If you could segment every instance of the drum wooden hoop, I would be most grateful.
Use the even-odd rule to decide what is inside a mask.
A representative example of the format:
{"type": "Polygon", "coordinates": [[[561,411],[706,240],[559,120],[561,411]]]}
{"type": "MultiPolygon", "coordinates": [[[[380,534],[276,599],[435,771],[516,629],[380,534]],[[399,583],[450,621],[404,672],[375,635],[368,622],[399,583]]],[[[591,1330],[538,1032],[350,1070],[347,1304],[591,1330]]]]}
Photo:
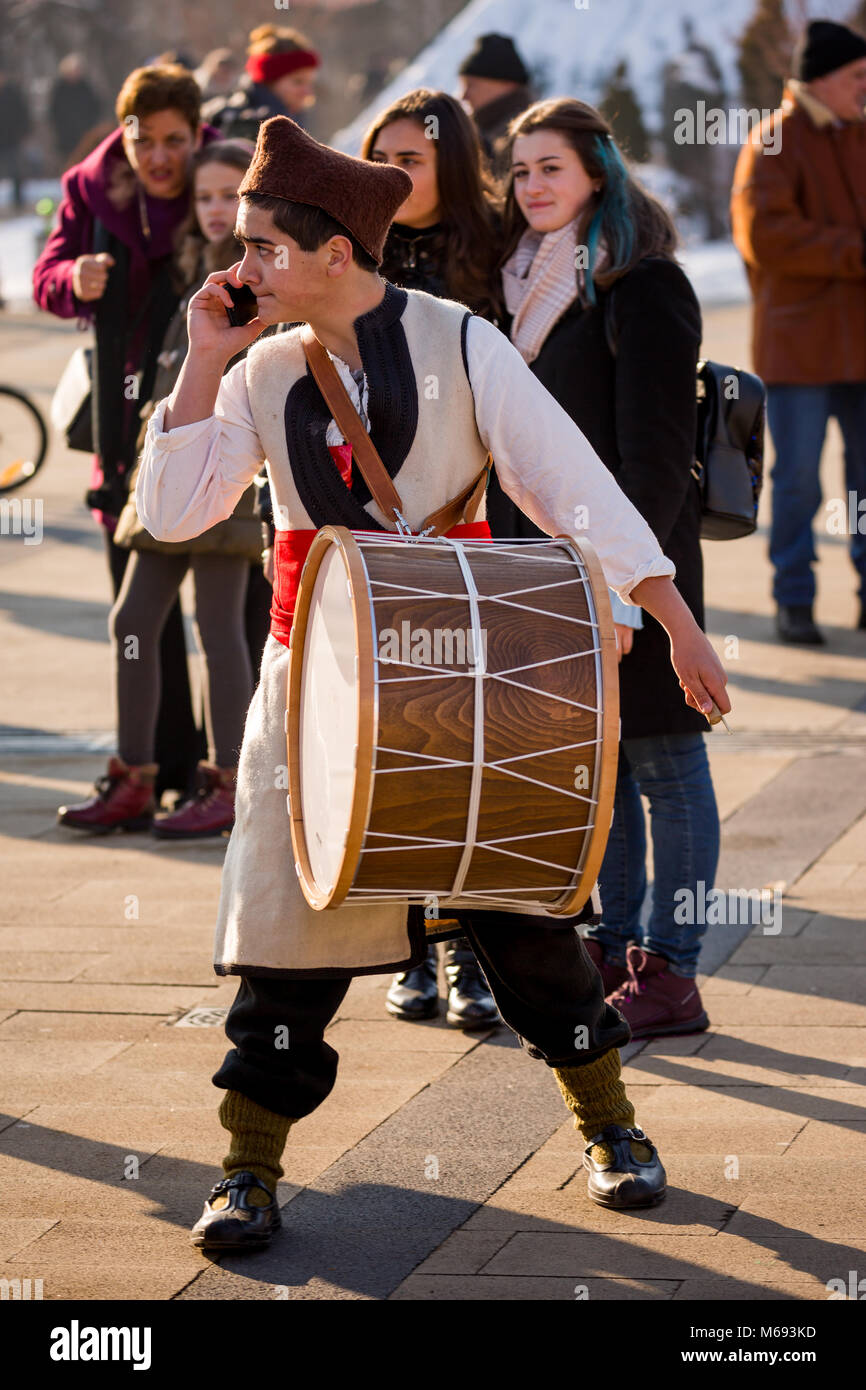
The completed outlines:
{"type": "MultiPolygon", "coordinates": [[[[619,755],[619,682],[616,635],[607,584],[596,550],[587,540],[581,538],[579,554],[591,582],[591,592],[596,611],[601,670],[601,686],[599,697],[602,702],[601,766],[596,779],[596,807],[593,830],[581,869],[581,883],[563,905],[548,910],[550,915],[573,915],[580,911],[588,899],[600,871],[612,822],[619,755]]],[[[574,540],[566,534],[553,538],[563,542],[575,553],[574,540]]]]}
{"type": "MultiPolygon", "coordinates": [[[[352,531],[340,526],[326,526],[316,534],[303,570],[290,643],[286,729],[289,778],[289,812],[295,867],[307,901],[317,910],[337,907],[345,901],[355,876],[371,808],[375,784],[376,694],[374,625],[366,564],[352,531]],[[326,552],[335,545],[345,566],[356,637],[358,660],[358,707],[357,748],[351,814],[341,864],[332,892],[323,892],[315,880],[306,841],[302,805],[300,759],[294,756],[290,730],[299,726],[304,666],[304,642],[316,578],[326,552]]],[[[560,535],[550,539],[561,543],[586,570],[597,623],[601,680],[598,695],[602,702],[600,766],[596,766],[594,824],[578,870],[581,879],[571,894],[558,905],[540,910],[544,916],[572,916],[581,910],[595,885],[610,832],[617,776],[619,735],[619,687],[616,636],[605,577],[594,546],[582,537],[578,549],[572,536],[560,535]]]]}
{"type": "Polygon", "coordinates": [[[344,900],[354,877],[367,823],[373,791],[374,744],[376,720],[364,716],[375,700],[373,620],[368,596],[366,567],[352,532],[343,527],[325,526],[314,538],[303,569],[291,635],[286,726],[290,829],[295,858],[295,868],[308,901],[317,910],[339,906],[344,900]],[[323,894],[313,875],[303,822],[300,760],[293,756],[290,730],[298,725],[300,717],[304,659],[304,642],[315,579],[325,555],[333,546],[337,546],[346,569],[349,595],[354,617],[358,659],[359,709],[351,816],[340,870],[332,892],[323,894]],[[302,639],[296,645],[294,639],[299,633],[302,639]]]}

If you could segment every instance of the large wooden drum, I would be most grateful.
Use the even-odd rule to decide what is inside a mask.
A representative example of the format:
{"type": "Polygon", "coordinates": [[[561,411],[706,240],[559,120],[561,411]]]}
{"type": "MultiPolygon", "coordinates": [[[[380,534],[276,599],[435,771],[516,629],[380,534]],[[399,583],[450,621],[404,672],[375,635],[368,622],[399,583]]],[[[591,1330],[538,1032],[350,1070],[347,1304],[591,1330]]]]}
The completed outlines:
{"type": "Polygon", "coordinates": [[[592,546],[565,537],[530,543],[401,538],[328,526],[317,533],[303,572],[292,634],[287,718],[291,832],[299,881],[313,908],[404,899],[427,904],[428,915],[469,907],[565,914],[578,912],[596,881],[612,816],[618,746],[618,680],[615,637],[603,573],[592,546]]]}

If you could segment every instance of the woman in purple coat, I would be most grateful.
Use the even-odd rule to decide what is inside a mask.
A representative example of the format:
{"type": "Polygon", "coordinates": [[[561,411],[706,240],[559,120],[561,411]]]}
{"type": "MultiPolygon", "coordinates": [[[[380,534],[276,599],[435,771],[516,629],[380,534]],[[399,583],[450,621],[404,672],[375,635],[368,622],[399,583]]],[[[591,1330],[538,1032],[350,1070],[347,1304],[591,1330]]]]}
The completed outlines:
{"type": "MultiPolygon", "coordinates": [[[[34,298],[41,308],[62,318],[77,318],[94,327],[93,386],[94,468],[87,500],[103,527],[114,598],[119,591],[130,552],[113,543],[113,531],[127,494],[128,479],[135,461],[140,405],[150,396],[160,343],[178,300],[170,275],[175,232],[188,213],[192,158],[201,144],[216,135],[200,122],[200,91],[190,74],[178,66],[138,68],[127,77],[115,103],[119,127],[62,178],[64,191],[55,226],[34,269],[34,298]]],[[[98,785],[93,803],[96,829],[105,829],[98,812],[109,790],[121,779],[135,800],[142,785],[150,783],[157,803],[166,787],[189,791],[202,750],[191,707],[181,610],[176,602],[161,641],[162,698],[156,738],[156,764],[139,769],[116,766],[98,785]]]]}

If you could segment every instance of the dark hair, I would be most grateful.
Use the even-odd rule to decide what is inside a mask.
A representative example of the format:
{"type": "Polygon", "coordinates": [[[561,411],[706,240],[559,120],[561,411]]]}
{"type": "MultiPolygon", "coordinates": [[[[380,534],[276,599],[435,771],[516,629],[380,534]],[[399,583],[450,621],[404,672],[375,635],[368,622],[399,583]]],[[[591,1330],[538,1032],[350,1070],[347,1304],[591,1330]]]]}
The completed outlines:
{"type": "Polygon", "coordinates": [[[271,214],[276,227],[292,238],[303,251],[310,252],[317,250],[328,240],[337,235],[345,237],[351,242],[354,262],[364,271],[375,272],[379,269],[379,262],[363,247],[346,227],[319,208],[258,192],[248,192],[243,195],[251,204],[271,214]]]}
{"type": "MultiPolygon", "coordinates": [[[[540,130],[558,131],[576,153],[589,178],[602,180],[602,189],[594,193],[580,215],[577,229],[578,243],[587,246],[589,266],[586,271],[585,296],[589,304],[596,301],[595,286],[606,289],[648,255],[674,260],[678,239],[672,219],[662,204],[642,187],[629,170],[613,138],[610,126],[596,109],[576,99],[562,98],[537,102],[512,121],[507,132],[509,157],[516,138],[540,130]],[[599,242],[605,240],[609,261],[596,271],[594,267],[599,242]]],[[[507,185],[504,218],[504,249],[501,264],[511,256],[528,225],[514,195],[514,179],[510,172],[507,185]]]]}
{"type": "Polygon", "coordinates": [[[124,81],[117,98],[115,109],[118,122],[123,124],[130,115],[142,119],[168,109],[177,110],[186,120],[195,133],[199,127],[201,111],[201,90],[190,72],[178,65],[142,67],[131,72],[124,81]]]}
{"type": "MultiPolygon", "coordinates": [[[[480,313],[493,317],[499,312],[500,300],[497,272],[497,217],[499,200],[481,148],[475,124],[458,101],[447,93],[421,88],[404,95],[376,117],[362,140],[361,157],[370,161],[381,130],[400,119],[409,119],[424,129],[429,120],[436,133],[433,139],[437,154],[436,171],[442,229],[436,251],[442,255],[447,293],[480,313]]],[[[383,273],[387,275],[387,247],[383,273]]]]}
{"type": "MultiPolygon", "coordinates": [[[[195,174],[201,168],[210,164],[219,163],[236,169],[242,174],[246,172],[255,149],[253,142],[238,139],[232,139],[213,142],[199,149],[193,157],[192,192],[189,211],[177,230],[174,241],[176,249],[175,264],[177,272],[175,278],[176,286],[181,292],[189,287],[197,276],[202,258],[209,244],[201,231],[195,208],[194,190],[195,174]]],[[[243,254],[243,247],[230,238],[239,256],[243,254]]]]}

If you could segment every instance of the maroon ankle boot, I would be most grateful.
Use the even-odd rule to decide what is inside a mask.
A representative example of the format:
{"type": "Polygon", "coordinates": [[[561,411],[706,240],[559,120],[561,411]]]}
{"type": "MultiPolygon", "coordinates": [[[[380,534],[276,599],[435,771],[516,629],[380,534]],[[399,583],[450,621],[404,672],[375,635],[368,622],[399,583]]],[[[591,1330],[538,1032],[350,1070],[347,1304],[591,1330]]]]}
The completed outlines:
{"type": "Polygon", "coordinates": [[[158,838],[187,839],[210,837],[230,832],[234,824],[234,810],[237,768],[220,768],[212,764],[201,762],[198,769],[200,782],[196,796],[185,803],[177,810],[158,817],[153,824],[153,834],[158,838]]]}
{"type": "Polygon", "coordinates": [[[154,783],[158,768],[158,764],[128,765],[119,757],[111,756],[106,776],[98,779],[95,785],[96,795],[84,802],[58,808],[58,820],[60,824],[97,833],[108,833],[116,828],[130,831],[151,829],[156,808],[154,793],[154,783]]]}
{"type": "Polygon", "coordinates": [[[632,945],[628,950],[628,979],[608,1000],[620,1012],[630,1025],[633,1039],[704,1031],[710,1026],[695,979],[673,975],[666,958],[632,945]]]}

